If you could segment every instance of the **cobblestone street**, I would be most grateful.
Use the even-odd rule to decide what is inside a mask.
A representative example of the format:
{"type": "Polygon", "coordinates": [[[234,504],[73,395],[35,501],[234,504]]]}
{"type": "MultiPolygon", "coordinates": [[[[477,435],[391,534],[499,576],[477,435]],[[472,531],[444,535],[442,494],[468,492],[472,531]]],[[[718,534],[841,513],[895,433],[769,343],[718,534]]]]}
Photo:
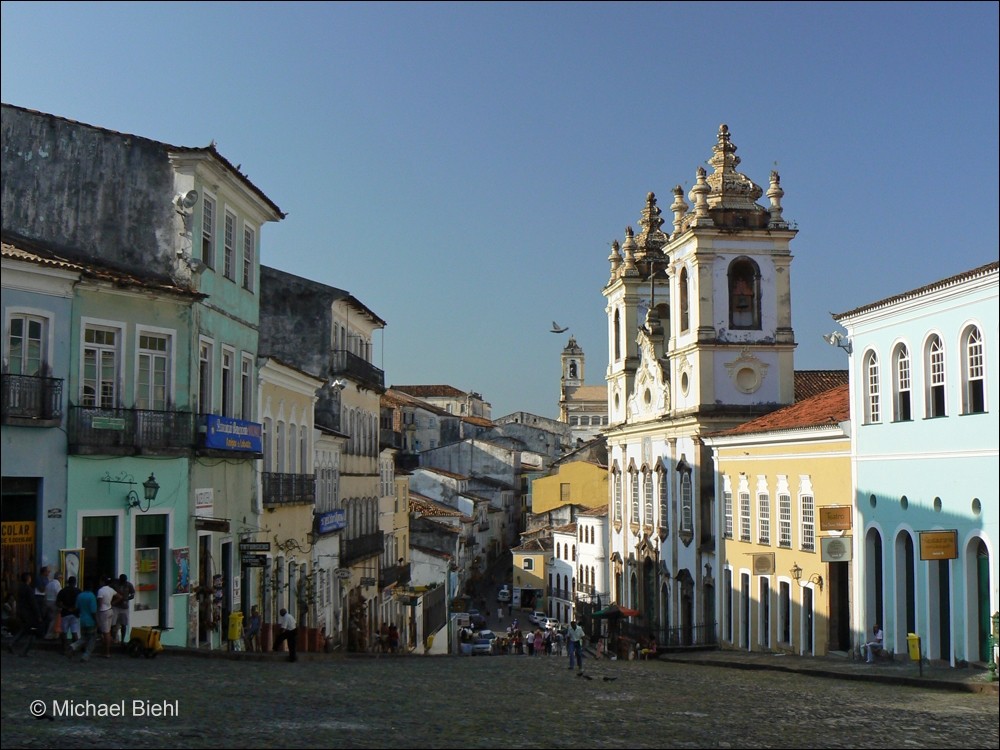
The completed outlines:
{"type": "Polygon", "coordinates": [[[81,663],[42,649],[24,658],[2,655],[2,747],[146,747],[279,748],[286,747],[545,748],[730,747],[934,747],[1000,747],[1000,712],[995,694],[978,694],[660,661],[586,663],[588,680],[568,669],[564,657],[321,657],[292,664],[276,659],[253,661],[166,654],[152,661],[121,656],[81,663]],[[70,717],[65,713],[100,710],[123,710],[123,717],[70,717]],[[32,701],[40,701],[46,716],[32,716],[32,701]],[[167,716],[151,718],[153,710],[167,711],[167,716]]]}

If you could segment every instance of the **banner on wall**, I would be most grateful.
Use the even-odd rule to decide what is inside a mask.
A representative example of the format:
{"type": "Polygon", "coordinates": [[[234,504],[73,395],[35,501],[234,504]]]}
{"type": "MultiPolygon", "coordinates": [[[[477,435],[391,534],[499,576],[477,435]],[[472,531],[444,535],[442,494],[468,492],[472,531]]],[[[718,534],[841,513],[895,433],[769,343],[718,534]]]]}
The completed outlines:
{"type": "Polygon", "coordinates": [[[172,594],[189,594],[191,589],[190,578],[189,555],[189,547],[172,549],[172,558],[173,568],[172,575],[173,585],[172,594]]]}
{"type": "Polygon", "coordinates": [[[59,551],[60,557],[60,569],[63,574],[63,584],[65,585],[70,577],[76,577],[77,587],[83,589],[85,585],[84,570],[84,551],[81,547],[80,549],[62,549],[59,551]]]}

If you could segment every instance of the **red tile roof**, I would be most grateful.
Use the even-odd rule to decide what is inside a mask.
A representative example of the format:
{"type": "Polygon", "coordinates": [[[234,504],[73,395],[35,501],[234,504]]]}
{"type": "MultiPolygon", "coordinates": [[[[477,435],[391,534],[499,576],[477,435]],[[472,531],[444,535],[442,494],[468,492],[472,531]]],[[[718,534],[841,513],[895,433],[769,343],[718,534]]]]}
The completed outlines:
{"type": "Polygon", "coordinates": [[[798,402],[849,382],[849,370],[798,370],[794,372],[794,401],[798,402]]]}
{"type": "Polygon", "coordinates": [[[711,437],[741,435],[836,425],[850,419],[849,386],[845,384],[806,399],[728,430],[712,433],[711,437]]]}

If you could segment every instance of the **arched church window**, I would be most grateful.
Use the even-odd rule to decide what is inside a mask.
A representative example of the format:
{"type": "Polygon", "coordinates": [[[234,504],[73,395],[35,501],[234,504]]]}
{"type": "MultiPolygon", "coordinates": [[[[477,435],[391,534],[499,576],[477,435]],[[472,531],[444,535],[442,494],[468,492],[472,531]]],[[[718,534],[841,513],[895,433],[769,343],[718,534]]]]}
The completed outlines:
{"type": "Polygon", "coordinates": [[[734,261],[729,268],[729,291],[730,325],[731,329],[760,329],[760,272],[757,264],[747,258],[741,258],[734,261]]]}

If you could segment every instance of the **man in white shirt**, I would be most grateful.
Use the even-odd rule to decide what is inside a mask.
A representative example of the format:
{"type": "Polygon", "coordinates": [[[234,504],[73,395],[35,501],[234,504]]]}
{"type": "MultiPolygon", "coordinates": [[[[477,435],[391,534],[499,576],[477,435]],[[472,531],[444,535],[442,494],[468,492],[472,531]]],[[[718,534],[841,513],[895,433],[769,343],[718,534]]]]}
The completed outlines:
{"type": "Polygon", "coordinates": [[[583,641],[585,637],[585,632],[582,627],[578,625],[576,621],[571,621],[570,626],[567,632],[567,639],[569,655],[569,669],[573,669],[574,659],[575,655],[576,661],[579,671],[582,672],[583,668],[582,662],[583,658],[583,641]]]}
{"type": "Polygon", "coordinates": [[[47,624],[47,631],[44,636],[46,640],[51,640],[59,637],[55,631],[57,622],[59,618],[59,611],[56,602],[59,593],[62,587],[61,582],[62,575],[58,570],[53,576],[46,586],[45,591],[45,605],[47,624]]]}
{"type": "Polygon", "coordinates": [[[866,657],[867,663],[873,663],[874,659],[874,654],[881,651],[883,647],[884,634],[879,624],[875,624],[873,628],[874,640],[870,641],[863,645],[862,650],[866,657]]]}
{"type": "Polygon", "coordinates": [[[296,652],[297,642],[297,624],[295,619],[284,607],[280,611],[279,623],[280,632],[274,644],[274,650],[278,650],[283,641],[287,641],[289,654],[288,661],[293,662],[297,660],[296,652]]]}
{"type": "Polygon", "coordinates": [[[105,658],[110,658],[111,654],[112,634],[111,632],[114,618],[113,601],[117,595],[116,590],[112,587],[110,578],[104,577],[103,584],[97,593],[97,627],[105,646],[105,658]]]}

